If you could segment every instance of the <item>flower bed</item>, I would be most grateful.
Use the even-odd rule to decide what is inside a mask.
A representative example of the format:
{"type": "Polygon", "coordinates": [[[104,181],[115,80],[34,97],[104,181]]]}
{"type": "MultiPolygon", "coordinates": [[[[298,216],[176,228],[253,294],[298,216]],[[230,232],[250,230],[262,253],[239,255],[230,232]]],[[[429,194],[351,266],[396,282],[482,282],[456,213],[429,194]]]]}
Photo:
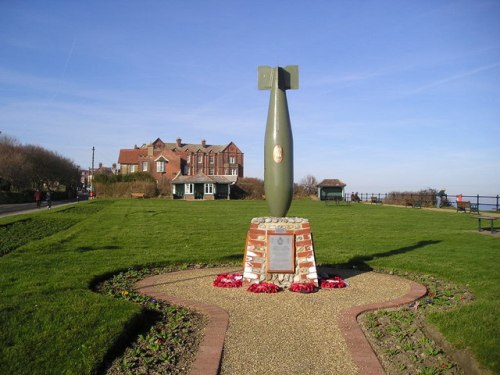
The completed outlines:
{"type": "Polygon", "coordinates": [[[162,267],[161,268],[135,269],[131,268],[97,284],[94,289],[102,294],[121,299],[141,305],[141,331],[134,325],[127,327],[119,344],[126,346],[122,353],[118,353],[103,364],[106,369],[106,374],[164,374],[186,374],[192,362],[191,353],[195,353],[201,340],[203,328],[207,325],[204,316],[184,308],[171,305],[166,302],[139,293],[134,287],[136,282],[148,276],[177,270],[176,268],[162,267]]]}

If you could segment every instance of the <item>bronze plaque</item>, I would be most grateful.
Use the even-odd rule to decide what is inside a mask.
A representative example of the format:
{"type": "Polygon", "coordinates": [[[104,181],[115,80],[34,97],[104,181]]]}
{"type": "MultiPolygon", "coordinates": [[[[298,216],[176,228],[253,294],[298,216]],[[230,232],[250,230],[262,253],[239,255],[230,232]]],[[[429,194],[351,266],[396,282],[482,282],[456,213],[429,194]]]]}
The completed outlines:
{"type": "Polygon", "coordinates": [[[268,252],[267,261],[267,272],[272,273],[295,273],[295,256],[294,235],[278,234],[272,234],[267,237],[268,252]]]}

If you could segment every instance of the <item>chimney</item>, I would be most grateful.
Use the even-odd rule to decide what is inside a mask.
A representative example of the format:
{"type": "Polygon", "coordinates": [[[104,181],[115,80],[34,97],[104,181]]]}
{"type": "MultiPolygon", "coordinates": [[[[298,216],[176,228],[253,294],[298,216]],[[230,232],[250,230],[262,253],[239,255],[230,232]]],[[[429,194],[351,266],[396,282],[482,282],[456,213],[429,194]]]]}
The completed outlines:
{"type": "Polygon", "coordinates": [[[206,146],[206,140],[204,139],[202,139],[201,142],[203,148],[207,147],[206,146]]]}
{"type": "Polygon", "coordinates": [[[177,138],[176,141],[177,147],[181,147],[182,143],[181,142],[181,138],[177,138]]]}

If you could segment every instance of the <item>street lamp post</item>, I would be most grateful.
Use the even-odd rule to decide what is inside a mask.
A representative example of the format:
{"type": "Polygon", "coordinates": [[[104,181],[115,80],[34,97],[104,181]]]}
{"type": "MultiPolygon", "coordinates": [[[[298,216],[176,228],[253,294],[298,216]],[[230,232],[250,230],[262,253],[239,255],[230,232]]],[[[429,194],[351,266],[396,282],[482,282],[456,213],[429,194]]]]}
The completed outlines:
{"type": "Polygon", "coordinates": [[[94,183],[94,158],[95,148],[93,145],[92,150],[92,160],[91,177],[91,192],[92,198],[95,194],[94,188],[95,190],[94,183]]]}

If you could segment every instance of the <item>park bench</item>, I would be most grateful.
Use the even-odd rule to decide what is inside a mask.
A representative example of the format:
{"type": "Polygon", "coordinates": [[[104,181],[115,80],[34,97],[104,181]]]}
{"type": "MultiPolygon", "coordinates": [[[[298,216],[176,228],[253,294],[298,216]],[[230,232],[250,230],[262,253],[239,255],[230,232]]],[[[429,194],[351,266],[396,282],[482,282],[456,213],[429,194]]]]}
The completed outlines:
{"type": "Polygon", "coordinates": [[[406,199],[405,202],[405,207],[421,208],[421,201],[414,200],[410,199],[406,199]]]}
{"type": "Polygon", "coordinates": [[[479,209],[477,204],[472,203],[472,205],[470,201],[458,201],[456,202],[457,206],[457,212],[461,212],[462,211],[467,214],[467,209],[469,213],[475,213],[479,214],[479,209]]]}
{"type": "Polygon", "coordinates": [[[328,194],[324,196],[323,199],[325,201],[325,205],[329,205],[330,203],[334,203],[337,205],[343,204],[350,205],[350,201],[346,199],[341,195],[332,194],[328,194]]]}
{"type": "Polygon", "coordinates": [[[381,199],[375,196],[372,196],[371,199],[371,204],[381,204],[383,203],[381,199]]]}
{"type": "Polygon", "coordinates": [[[134,198],[145,198],[145,193],[131,193],[131,197],[134,198]]]}
{"type": "Polygon", "coordinates": [[[481,232],[483,231],[482,225],[482,221],[489,221],[490,223],[490,231],[492,234],[496,231],[495,230],[493,222],[497,219],[497,217],[485,216],[479,216],[477,217],[478,221],[478,231],[481,232]]]}

